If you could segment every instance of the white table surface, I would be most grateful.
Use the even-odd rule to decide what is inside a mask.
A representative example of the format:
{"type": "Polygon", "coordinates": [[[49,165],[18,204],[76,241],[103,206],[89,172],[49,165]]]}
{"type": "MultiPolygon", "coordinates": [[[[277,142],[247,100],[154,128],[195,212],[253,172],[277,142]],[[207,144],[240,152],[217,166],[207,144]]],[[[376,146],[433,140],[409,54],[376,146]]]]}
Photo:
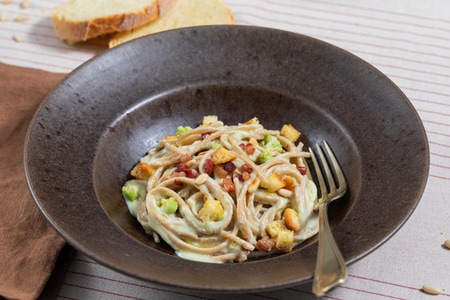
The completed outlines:
{"type": "MultiPolygon", "coordinates": [[[[347,281],[323,298],[330,299],[450,299],[450,251],[442,245],[450,236],[450,0],[399,0],[395,1],[313,0],[223,0],[233,12],[236,24],[271,27],[308,35],[328,42],[355,54],[373,65],[389,77],[406,94],[421,117],[429,139],[431,166],[427,185],[419,205],[405,225],[389,240],[374,252],[349,267],[349,276],[347,281]],[[424,284],[431,284],[443,289],[442,295],[434,296],[424,294],[421,289],[424,284]]],[[[13,65],[31,67],[50,71],[67,73],[95,55],[105,51],[105,47],[97,43],[69,46],[57,39],[49,17],[49,11],[64,0],[31,0],[29,9],[20,8],[21,1],[16,0],[9,4],[0,3],[0,16],[7,18],[0,22],[0,61],[13,65]],[[13,20],[18,16],[28,16],[27,21],[18,22],[13,20]]],[[[58,299],[293,299],[314,299],[310,284],[276,291],[243,295],[213,295],[182,291],[140,281],[120,274],[107,268],[76,252],[63,276],[55,294],[58,299]]]]}

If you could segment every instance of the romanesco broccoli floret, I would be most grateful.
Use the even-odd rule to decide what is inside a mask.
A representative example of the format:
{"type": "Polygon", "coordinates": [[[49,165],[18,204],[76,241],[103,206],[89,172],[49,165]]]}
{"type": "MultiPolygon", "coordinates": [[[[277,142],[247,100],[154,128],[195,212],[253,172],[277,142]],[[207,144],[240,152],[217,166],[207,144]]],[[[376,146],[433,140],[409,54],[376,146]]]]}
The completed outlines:
{"type": "Polygon", "coordinates": [[[260,142],[260,145],[264,148],[263,152],[259,155],[258,159],[259,163],[264,163],[273,158],[276,152],[280,153],[284,151],[281,143],[276,136],[270,135],[266,135],[264,139],[260,142]]]}
{"type": "Polygon", "coordinates": [[[282,152],[283,150],[282,144],[281,143],[276,136],[270,135],[266,135],[262,141],[261,142],[261,146],[265,148],[266,149],[270,149],[274,151],[282,152]]]}
{"type": "Polygon", "coordinates": [[[258,156],[258,160],[261,164],[266,162],[273,158],[272,150],[268,149],[266,149],[258,156]]]}

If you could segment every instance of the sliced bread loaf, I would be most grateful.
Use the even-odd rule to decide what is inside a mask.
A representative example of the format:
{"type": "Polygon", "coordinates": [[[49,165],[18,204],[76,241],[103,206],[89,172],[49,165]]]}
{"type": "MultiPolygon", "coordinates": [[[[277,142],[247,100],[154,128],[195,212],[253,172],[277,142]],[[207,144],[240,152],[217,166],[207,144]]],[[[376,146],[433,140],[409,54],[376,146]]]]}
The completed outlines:
{"type": "Polygon", "coordinates": [[[192,26],[209,25],[230,24],[234,24],[234,18],[232,12],[224,3],[219,0],[177,0],[173,8],[167,12],[164,16],[160,17],[149,23],[130,30],[124,31],[113,35],[109,42],[109,48],[113,47],[130,40],[146,35],[167,30],[192,26]]]}
{"type": "Polygon", "coordinates": [[[176,0],[76,0],[71,0],[55,8],[51,13],[51,18],[58,37],[70,44],[87,40],[105,34],[127,30],[143,25],[159,17],[172,7],[176,0]]]}

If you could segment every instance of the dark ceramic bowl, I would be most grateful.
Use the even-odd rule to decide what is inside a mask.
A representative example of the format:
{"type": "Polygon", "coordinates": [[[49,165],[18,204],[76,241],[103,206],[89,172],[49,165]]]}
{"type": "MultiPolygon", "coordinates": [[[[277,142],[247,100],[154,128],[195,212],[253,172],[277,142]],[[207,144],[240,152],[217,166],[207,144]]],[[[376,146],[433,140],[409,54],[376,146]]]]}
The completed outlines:
{"type": "Polygon", "coordinates": [[[312,278],[316,252],[315,239],[311,239],[288,254],[253,259],[240,264],[208,264],[180,259],[166,244],[155,244],[128,212],[121,195],[121,188],[134,164],[163,136],[173,133],[177,125],[197,126],[204,115],[216,114],[227,124],[235,124],[257,116],[266,128],[279,129],[283,123],[291,123],[303,133],[302,139],[306,146],[326,139],[336,153],[347,177],[349,190],[345,197],[331,204],[329,214],[335,237],[348,264],[363,257],[389,239],[406,221],[418,203],[427,179],[429,160],[427,139],[420,119],[405,95],[387,78],[372,66],[343,50],[313,38],[278,30],[240,26],[208,26],[171,31],[142,38],[115,48],[87,62],[67,76],[40,106],[29,128],[25,148],[25,170],[31,192],[37,204],[52,225],[73,247],[102,264],[129,275],[155,283],[210,292],[248,292],[282,288],[307,282],[312,278]]]}

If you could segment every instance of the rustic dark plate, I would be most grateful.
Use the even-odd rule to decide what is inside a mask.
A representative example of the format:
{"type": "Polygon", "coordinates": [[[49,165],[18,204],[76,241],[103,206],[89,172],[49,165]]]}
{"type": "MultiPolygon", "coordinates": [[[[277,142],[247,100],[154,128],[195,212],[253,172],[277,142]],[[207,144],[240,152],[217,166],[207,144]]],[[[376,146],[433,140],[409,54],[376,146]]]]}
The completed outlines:
{"type": "Polygon", "coordinates": [[[303,142],[307,145],[326,139],[336,152],[349,183],[349,191],[345,197],[331,204],[329,212],[334,234],[347,262],[351,263],[363,257],[389,239],[406,221],[418,203],[426,182],[429,166],[429,156],[427,140],[421,121],[408,99],[391,81],[369,64],[341,49],[310,37],[272,29],[241,26],[208,26],[171,31],[142,38],[120,46],[92,59],[75,70],[64,79],[40,106],[29,128],[25,148],[25,170],[31,192],[37,204],[52,225],[72,246],[93,259],[113,269],[141,279],[172,286],[211,292],[248,292],[282,288],[306,282],[312,278],[316,252],[315,238],[286,254],[255,259],[239,264],[211,264],[180,259],[164,244],[155,244],[128,212],[120,191],[130,169],[163,135],[172,134],[178,125],[197,125],[204,115],[217,114],[226,124],[234,124],[257,116],[267,128],[279,129],[286,121],[303,131],[303,142]]]}

